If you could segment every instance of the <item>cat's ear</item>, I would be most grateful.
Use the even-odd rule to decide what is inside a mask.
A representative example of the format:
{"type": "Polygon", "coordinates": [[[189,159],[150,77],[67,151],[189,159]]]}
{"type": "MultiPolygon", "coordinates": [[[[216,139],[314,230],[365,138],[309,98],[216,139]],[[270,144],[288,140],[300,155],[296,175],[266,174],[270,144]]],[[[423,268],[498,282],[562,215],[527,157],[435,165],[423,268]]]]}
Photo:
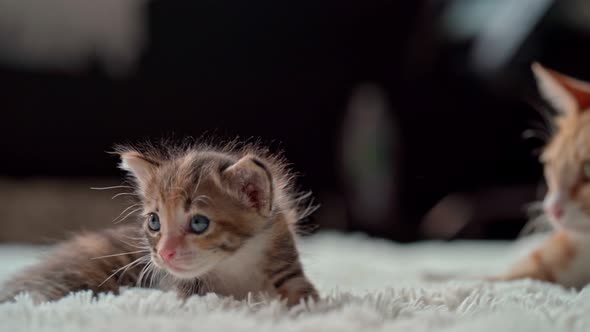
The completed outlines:
{"type": "Polygon", "coordinates": [[[538,87],[541,94],[555,109],[561,113],[569,115],[587,110],[590,106],[590,84],[573,78],[544,67],[538,63],[534,62],[532,66],[532,70],[536,78],[538,87]]]}
{"type": "Polygon", "coordinates": [[[256,210],[261,216],[269,216],[272,210],[273,190],[272,177],[268,168],[262,161],[251,155],[246,155],[229,167],[222,171],[222,178],[226,183],[232,193],[234,193],[241,202],[248,207],[256,210]]]}
{"type": "Polygon", "coordinates": [[[121,160],[119,167],[124,170],[129,172],[133,177],[141,191],[145,190],[148,181],[155,171],[159,164],[158,162],[150,159],[137,151],[133,150],[125,150],[123,151],[119,151],[119,153],[121,160]]]}

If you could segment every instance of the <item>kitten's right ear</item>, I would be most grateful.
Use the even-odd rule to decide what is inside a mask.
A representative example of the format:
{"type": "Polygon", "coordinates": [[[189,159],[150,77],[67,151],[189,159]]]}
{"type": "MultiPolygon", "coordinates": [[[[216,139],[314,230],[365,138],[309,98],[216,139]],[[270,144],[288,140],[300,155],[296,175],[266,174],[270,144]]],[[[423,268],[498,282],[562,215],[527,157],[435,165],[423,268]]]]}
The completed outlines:
{"type": "Polygon", "coordinates": [[[119,153],[121,160],[119,167],[124,170],[129,172],[134,178],[141,191],[145,189],[147,183],[152,175],[155,171],[158,166],[158,163],[146,157],[142,154],[134,150],[120,151],[119,153]]]}
{"type": "Polygon", "coordinates": [[[222,172],[222,176],[229,186],[231,190],[245,206],[255,209],[259,214],[265,217],[269,216],[272,210],[273,190],[272,177],[266,165],[255,157],[250,155],[246,155],[222,172]]]}
{"type": "Polygon", "coordinates": [[[590,84],[573,78],[544,67],[540,64],[536,62],[532,64],[532,70],[536,78],[538,87],[542,96],[559,112],[568,115],[572,115],[587,110],[590,106],[590,84]]]}

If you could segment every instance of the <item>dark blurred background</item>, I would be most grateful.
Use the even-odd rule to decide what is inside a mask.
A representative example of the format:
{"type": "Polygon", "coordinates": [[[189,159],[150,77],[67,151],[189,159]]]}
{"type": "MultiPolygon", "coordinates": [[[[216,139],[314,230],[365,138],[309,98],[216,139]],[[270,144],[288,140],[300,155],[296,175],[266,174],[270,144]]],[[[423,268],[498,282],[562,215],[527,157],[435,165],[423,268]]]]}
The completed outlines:
{"type": "Polygon", "coordinates": [[[543,138],[524,138],[531,128],[546,128],[541,112],[546,106],[538,96],[529,66],[533,60],[582,79],[590,79],[590,3],[586,1],[515,0],[311,1],[226,1],[90,0],[16,1],[0,0],[0,144],[2,155],[0,166],[0,241],[42,242],[61,238],[68,230],[103,228],[125,207],[124,197],[109,198],[118,191],[93,191],[88,188],[118,184],[122,174],[116,167],[117,159],[106,153],[116,143],[173,135],[258,138],[274,150],[282,150],[300,173],[299,187],[312,190],[321,207],[312,219],[323,228],[365,232],[399,241],[466,238],[499,239],[515,238],[527,219],[526,204],[543,196],[542,171],[535,153],[544,143],[543,138]]]}

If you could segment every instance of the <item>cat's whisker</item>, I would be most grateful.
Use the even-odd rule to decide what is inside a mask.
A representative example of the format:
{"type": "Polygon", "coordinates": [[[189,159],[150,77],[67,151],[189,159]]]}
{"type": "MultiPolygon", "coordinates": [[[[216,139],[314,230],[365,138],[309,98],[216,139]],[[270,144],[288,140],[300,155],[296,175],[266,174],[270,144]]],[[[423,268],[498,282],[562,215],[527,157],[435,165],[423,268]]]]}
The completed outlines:
{"type": "Polygon", "coordinates": [[[114,222],[118,220],[122,215],[131,209],[136,207],[141,206],[141,203],[135,203],[137,204],[133,204],[123,210],[112,222],[114,222]]]}
{"type": "Polygon", "coordinates": [[[519,238],[525,236],[548,231],[552,229],[552,227],[547,217],[544,214],[530,220],[525,224],[521,230],[518,235],[519,238]]]}
{"type": "Polygon", "coordinates": [[[147,273],[146,273],[148,281],[146,285],[149,288],[153,288],[153,279],[155,271],[152,263],[151,262],[147,265],[149,266],[148,269],[147,273]]]}
{"type": "Polygon", "coordinates": [[[195,283],[194,281],[189,284],[188,291],[186,297],[191,296],[189,295],[194,294],[195,289],[195,285],[196,281],[195,283]]]}
{"type": "Polygon", "coordinates": [[[201,293],[203,290],[203,286],[200,280],[198,279],[193,283],[193,287],[192,294],[201,294],[201,293]]]}
{"type": "Polygon", "coordinates": [[[100,287],[103,285],[114,276],[121,271],[131,267],[137,264],[142,262],[145,258],[147,256],[142,256],[128,264],[116,270],[110,275],[102,282],[97,286],[100,287]]]}
{"type": "Polygon", "coordinates": [[[146,238],[141,237],[137,237],[127,236],[123,234],[120,235],[128,240],[138,241],[140,242],[147,243],[146,240],[146,238]]]}
{"type": "MultiPolygon", "coordinates": [[[[149,288],[153,288],[154,286],[154,278],[157,272],[156,267],[153,263],[154,262],[150,262],[149,267],[148,276],[149,274],[149,284],[148,282],[149,288]]],[[[157,283],[157,278],[156,281],[157,283]]]]}
{"type": "MultiPolygon", "coordinates": [[[[149,256],[147,255],[145,255],[141,257],[140,256],[141,260],[136,264],[135,265],[143,263],[149,262],[149,256]]],[[[128,266],[122,271],[121,276],[122,278],[128,270],[129,269],[134,266],[128,266]]]]}
{"type": "Polygon", "coordinates": [[[213,206],[213,201],[209,196],[205,195],[200,195],[196,197],[195,196],[195,201],[197,201],[207,205],[213,206]]]}
{"type": "Polygon", "coordinates": [[[313,200],[310,201],[310,202],[304,210],[300,213],[299,218],[300,219],[306,218],[310,216],[319,209],[321,205],[319,204],[314,204],[313,200]]]}
{"type": "Polygon", "coordinates": [[[529,214],[536,214],[543,213],[543,202],[541,201],[535,201],[537,202],[533,202],[526,204],[525,208],[529,214]]]}
{"type": "Polygon", "coordinates": [[[168,274],[166,270],[158,267],[154,264],[154,268],[156,272],[156,281],[160,283],[164,281],[168,274]]]}
{"type": "Polygon", "coordinates": [[[545,123],[537,121],[530,121],[529,124],[530,129],[525,131],[522,135],[526,138],[537,138],[541,140],[545,143],[551,138],[551,131],[547,126],[545,123]]]}
{"type": "Polygon", "coordinates": [[[528,104],[539,114],[545,130],[551,135],[555,130],[555,126],[553,120],[552,109],[545,104],[538,100],[536,97],[526,96],[523,100],[528,104]]]}
{"type": "Polygon", "coordinates": [[[313,193],[311,192],[313,191],[308,191],[298,194],[293,200],[297,202],[305,200],[311,197],[313,193]]]}
{"type": "Polygon", "coordinates": [[[131,186],[124,186],[120,185],[118,186],[100,187],[90,187],[91,190],[104,190],[119,189],[124,188],[131,189],[135,189],[131,186]]]}
{"type": "Polygon", "coordinates": [[[160,277],[161,273],[160,269],[153,264],[154,263],[150,261],[151,270],[150,279],[150,283],[149,281],[150,288],[152,288],[154,284],[154,277],[157,283],[158,282],[160,277]]]}
{"type": "MultiPolygon", "coordinates": [[[[169,194],[168,199],[172,200],[183,199],[189,196],[185,195],[187,194],[180,193],[176,193],[171,195],[170,196],[169,194]]],[[[176,188],[176,190],[180,190],[182,188],[176,188]]]]}
{"type": "Polygon", "coordinates": [[[546,142],[547,141],[549,137],[544,133],[543,132],[538,130],[538,129],[531,128],[524,131],[523,131],[522,135],[523,139],[538,139],[542,141],[542,142],[546,142]]]}
{"type": "Polygon", "coordinates": [[[122,193],[115,194],[115,195],[110,198],[113,199],[114,199],[121,196],[127,196],[125,195],[133,196],[137,195],[136,193],[132,192],[120,192],[122,193]]]}
{"type": "Polygon", "coordinates": [[[144,207],[140,207],[134,210],[133,210],[127,214],[122,218],[118,220],[116,219],[112,222],[116,224],[117,224],[123,221],[133,214],[138,212],[144,209],[142,208],[144,207]]]}
{"type": "Polygon", "coordinates": [[[198,177],[197,182],[195,185],[194,189],[193,190],[192,196],[195,196],[197,192],[198,192],[202,177],[202,173],[200,173],[198,177]]]}
{"type": "MultiPolygon", "coordinates": [[[[114,237],[117,240],[131,247],[148,251],[150,250],[150,248],[149,244],[145,243],[134,243],[136,244],[130,243],[120,238],[114,237]]],[[[145,242],[145,240],[142,240],[142,242],[145,242]]]]}
{"type": "Polygon", "coordinates": [[[107,255],[90,258],[91,260],[107,258],[111,257],[115,257],[132,254],[140,253],[145,252],[149,252],[146,250],[140,250],[136,251],[128,252],[123,253],[107,255]]]}
{"type": "Polygon", "coordinates": [[[182,192],[178,194],[179,197],[190,198],[186,189],[182,187],[175,187],[176,190],[182,192]]]}
{"type": "Polygon", "coordinates": [[[144,266],[140,272],[138,279],[138,283],[142,285],[143,285],[143,281],[146,273],[149,268],[151,261],[150,259],[149,263],[144,266]]]}

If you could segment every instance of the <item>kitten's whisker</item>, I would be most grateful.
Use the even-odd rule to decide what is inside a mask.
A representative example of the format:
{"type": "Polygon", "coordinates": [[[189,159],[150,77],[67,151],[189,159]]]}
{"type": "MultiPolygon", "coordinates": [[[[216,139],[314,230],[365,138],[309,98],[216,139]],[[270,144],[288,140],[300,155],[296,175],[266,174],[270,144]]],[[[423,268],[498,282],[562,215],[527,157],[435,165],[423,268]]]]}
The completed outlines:
{"type": "Polygon", "coordinates": [[[535,138],[540,140],[544,143],[546,143],[550,137],[545,133],[534,128],[533,128],[525,130],[522,134],[523,139],[530,139],[535,138]]]}
{"type": "Polygon", "coordinates": [[[133,247],[139,249],[145,249],[143,250],[149,251],[150,247],[148,244],[135,243],[136,244],[130,243],[119,238],[115,238],[117,237],[114,238],[125,244],[131,247],[133,247]]]}
{"type": "Polygon", "coordinates": [[[113,222],[114,222],[118,219],[125,213],[129,210],[133,208],[142,205],[139,203],[135,203],[137,204],[132,204],[132,205],[126,208],[114,219],[113,218],[113,222]]]}
{"type": "Polygon", "coordinates": [[[535,202],[528,203],[525,207],[526,209],[529,213],[542,213],[543,211],[543,202],[541,201],[537,201],[535,202]]]}
{"type": "Polygon", "coordinates": [[[209,196],[205,195],[200,195],[196,197],[195,200],[207,205],[213,205],[213,201],[209,196]]]}
{"type": "Polygon", "coordinates": [[[147,245],[136,245],[129,243],[121,241],[121,242],[125,243],[125,244],[135,248],[140,249],[147,252],[150,251],[150,247],[147,245]]]}
{"type": "MultiPolygon", "coordinates": [[[[180,199],[188,197],[187,195],[183,195],[182,193],[177,193],[173,195],[168,195],[168,199],[173,200],[180,199]]],[[[177,187],[177,189],[182,189],[179,187],[177,187]]]]}
{"type": "Polygon", "coordinates": [[[125,255],[134,254],[138,253],[147,252],[146,250],[138,250],[140,251],[136,251],[121,253],[117,254],[107,255],[96,257],[90,258],[91,260],[107,258],[112,257],[116,257],[125,255]]]}
{"type": "Polygon", "coordinates": [[[530,129],[523,131],[523,138],[528,139],[532,138],[536,138],[540,139],[544,143],[550,140],[551,136],[551,131],[547,128],[547,124],[542,122],[536,121],[530,121],[529,124],[530,129]]]}
{"type": "Polygon", "coordinates": [[[166,272],[165,270],[158,267],[154,265],[154,272],[156,280],[156,282],[161,283],[162,281],[166,276],[166,272]]]}
{"type": "Polygon", "coordinates": [[[202,176],[203,172],[199,173],[199,178],[198,176],[197,182],[193,190],[192,196],[195,196],[199,188],[200,183],[201,183],[202,176]]]}
{"type": "Polygon", "coordinates": [[[153,288],[154,282],[154,277],[157,271],[155,264],[150,260],[146,266],[142,271],[139,280],[141,282],[141,286],[151,288],[153,288]],[[149,275],[149,281],[146,279],[144,284],[144,279],[148,278],[149,275]]]}
{"type": "Polygon", "coordinates": [[[147,243],[146,239],[143,237],[135,237],[129,236],[122,234],[120,235],[123,237],[124,237],[129,240],[133,240],[142,242],[146,242],[147,243]]]}
{"type": "Polygon", "coordinates": [[[153,287],[154,282],[159,283],[162,277],[163,273],[162,269],[161,269],[154,264],[152,264],[152,271],[153,271],[150,278],[150,287],[153,287]]]}
{"type": "Polygon", "coordinates": [[[318,204],[314,204],[313,198],[309,203],[307,207],[299,214],[299,219],[301,219],[306,218],[310,216],[320,208],[320,205],[318,204]]]}
{"type": "Polygon", "coordinates": [[[196,279],[193,283],[193,294],[199,294],[201,291],[201,281],[198,279],[196,279]]]}
{"type": "Polygon", "coordinates": [[[520,238],[525,236],[544,232],[552,229],[552,227],[548,219],[547,219],[546,215],[542,214],[537,217],[532,219],[525,224],[522,229],[519,233],[518,237],[520,238]]]}
{"type": "Polygon", "coordinates": [[[149,266],[150,266],[149,271],[149,288],[153,288],[154,282],[154,275],[155,277],[157,270],[156,272],[156,268],[153,263],[153,262],[150,261],[149,266]]]}
{"type": "Polygon", "coordinates": [[[545,128],[550,134],[555,131],[555,126],[552,120],[553,116],[553,113],[551,108],[547,106],[547,104],[540,102],[538,99],[531,96],[525,96],[524,101],[530,105],[540,116],[545,128]]]}
{"type": "Polygon", "coordinates": [[[90,187],[91,190],[106,190],[117,189],[124,188],[135,189],[131,186],[123,186],[119,185],[119,186],[99,187],[90,187]]]}
{"type": "Polygon", "coordinates": [[[132,196],[137,195],[136,193],[132,192],[122,192],[120,193],[116,194],[110,198],[113,199],[114,199],[121,196],[130,195],[132,196]]]}
{"type": "Polygon", "coordinates": [[[116,224],[117,224],[123,221],[133,214],[138,212],[142,210],[143,208],[143,206],[132,211],[127,214],[122,218],[118,220],[114,221],[112,221],[116,224]]]}
{"type": "MultiPolygon", "coordinates": [[[[148,255],[145,255],[139,258],[144,258],[136,264],[135,265],[143,263],[147,260],[149,261],[149,259],[148,255]]],[[[129,265],[122,271],[121,276],[122,278],[128,270],[130,268],[134,266],[129,265]]]]}
{"type": "Polygon", "coordinates": [[[182,191],[182,194],[179,194],[180,197],[189,198],[191,197],[188,194],[188,193],[185,188],[181,187],[174,187],[178,190],[182,191]]]}
{"type": "Polygon", "coordinates": [[[143,286],[143,279],[145,276],[146,272],[149,268],[151,261],[150,259],[150,262],[144,266],[140,272],[138,279],[138,283],[143,286]]]}
{"type": "Polygon", "coordinates": [[[294,198],[295,199],[293,200],[298,202],[307,199],[312,196],[312,191],[309,191],[301,193],[294,198]]]}
{"type": "Polygon", "coordinates": [[[545,231],[551,229],[551,225],[547,217],[544,213],[543,208],[543,201],[536,201],[526,205],[526,209],[530,219],[523,227],[518,236],[519,238],[524,236],[533,234],[545,231]]]}
{"type": "Polygon", "coordinates": [[[147,285],[151,288],[153,287],[153,283],[154,267],[153,263],[150,261],[149,265],[148,263],[148,268],[146,273],[147,283],[148,281],[147,285]]]}
{"type": "Polygon", "coordinates": [[[186,296],[187,298],[193,294],[194,294],[195,284],[195,282],[194,281],[189,283],[189,287],[188,287],[186,296]]]}
{"type": "Polygon", "coordinates": [[[145,259],[146,256],[143,256],[122,267],[116,270],[110,275],[102,282],[97,286],[100,287],[114,276],[119,272],[136,264],[141,262],[141,261],[145,259]]]}

